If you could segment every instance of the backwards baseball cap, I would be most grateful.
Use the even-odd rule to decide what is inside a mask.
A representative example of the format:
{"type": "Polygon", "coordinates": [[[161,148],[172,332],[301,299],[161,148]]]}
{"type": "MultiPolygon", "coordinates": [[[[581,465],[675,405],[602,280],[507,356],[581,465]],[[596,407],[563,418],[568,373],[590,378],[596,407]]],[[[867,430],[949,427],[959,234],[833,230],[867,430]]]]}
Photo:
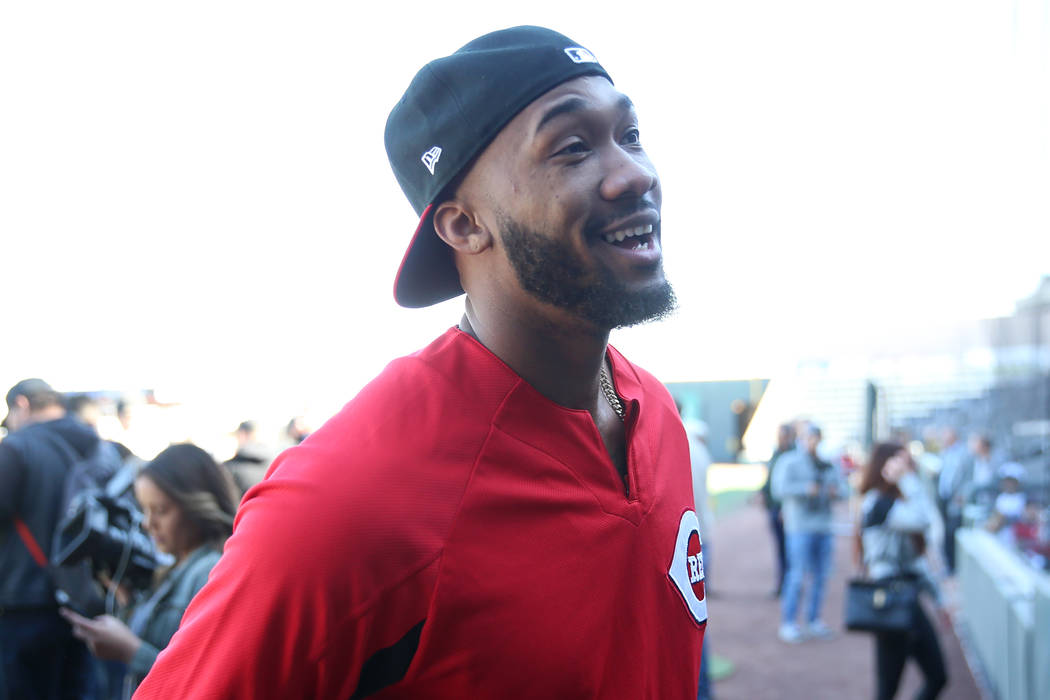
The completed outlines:
{"type": "Polygon", "coordinates": [[[10,388],[6,395],[6,403],[8,411],[0,425],[1,428],[9,429],[8,420],[10,416],[10,409],[14,407],[17,397],[23,396],[28,399],[44,394],[58,395],[47,382],[38,378],[23,379],[10,388]]]}
{"type": "Polygon", "coordinates": [[[47,393],[52,394],[56,393],[48,383],[41,379],[37,378],[23,379],[17,383],[7,392],[6,399],[6,403],[9,408],[14,406],[17,396],[23,396],[30,398],[47,393]]]}
{"type": "Polygon", "coordinates": [[[489,33],[468,43],[451,55],[430,62],[418,72],[386,122],[385,141],[388,157],[397,180],[420,220],[397,274],[393,295],[400,306],[415,308],[432,305],[463,293],[450,249],[436,234],[432,221],[433,208],[447,187],[514,116],[543,94],[565,81],[593,74],[611,79],[590,51],[557,32],[537,26],[522,26],[489,33]]]}

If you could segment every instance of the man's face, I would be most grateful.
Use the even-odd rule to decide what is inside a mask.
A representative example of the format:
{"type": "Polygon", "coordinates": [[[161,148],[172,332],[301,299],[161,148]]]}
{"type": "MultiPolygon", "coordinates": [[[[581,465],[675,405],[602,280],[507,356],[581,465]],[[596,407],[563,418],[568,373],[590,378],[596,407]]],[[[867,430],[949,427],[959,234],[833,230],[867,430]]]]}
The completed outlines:
{"type": "Polygon", "coordinates": [[[807,431],[803,437],[803,441],[806,451],[814,455],[816,454],[821,440],[820,434],[812,431],[807,431]]]}
{"type": "Polygon", "coordinates": [[[30,411],[27,398],[23,396],[16,396],[14,404],[8,407],[8,414],[5,420],[6,428],[9,433],[13,433],[28,423],[30,411]]]}
{"type": "Polygon", "coordinates": [[[586,77],[569,81],[544,94],[518,114],[486,149],[465,180],[463,186],[506,257],[496,274],[507,291],[524,291],[532,300],[561,309],[601,329],[631,325],[667,314],[675,306],[673,293],[663,274],[660,229],[661,190],[656,173],[641,144],[637,117],[630,101],[602,77],[586,77]]]}

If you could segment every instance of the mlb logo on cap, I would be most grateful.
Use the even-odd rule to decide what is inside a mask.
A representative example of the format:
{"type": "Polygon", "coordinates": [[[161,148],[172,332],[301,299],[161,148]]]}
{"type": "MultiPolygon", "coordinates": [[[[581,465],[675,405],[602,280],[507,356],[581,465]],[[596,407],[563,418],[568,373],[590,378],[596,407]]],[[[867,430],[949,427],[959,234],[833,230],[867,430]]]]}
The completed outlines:
{"type": "Polygon", "coordinates": [[[597,59],[588,50],[581,47],[572,47],[568,48],[565,48],[564,51],[574,63],[597,63],[597,59]]]}

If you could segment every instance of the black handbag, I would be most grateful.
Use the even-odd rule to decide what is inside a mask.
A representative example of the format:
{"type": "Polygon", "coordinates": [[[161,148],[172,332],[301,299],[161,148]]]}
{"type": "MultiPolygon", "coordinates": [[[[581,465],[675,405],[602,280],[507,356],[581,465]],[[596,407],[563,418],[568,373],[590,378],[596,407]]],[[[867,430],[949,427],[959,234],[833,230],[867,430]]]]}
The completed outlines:
{"type": "Polygon", "coordinates": [[[879,580],[855,579],[848,581],[845,598],[845,625],[848,631],[874,632],[902,632],[912,629],[918,607],[919,586],[916,580],[909,578],[889,578],[879,580]]]}

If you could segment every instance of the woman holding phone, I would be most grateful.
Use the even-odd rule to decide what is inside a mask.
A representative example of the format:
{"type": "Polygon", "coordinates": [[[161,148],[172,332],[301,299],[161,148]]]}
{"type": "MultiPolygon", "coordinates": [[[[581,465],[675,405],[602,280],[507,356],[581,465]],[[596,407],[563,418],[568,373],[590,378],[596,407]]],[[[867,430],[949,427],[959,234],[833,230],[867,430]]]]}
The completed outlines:
{"type": "Polygon", "coordinates": [[[208,453],[192,444],[178,444],[165,449],[143,468],[135,480],[134,491],[144,515],[144,526],[159,550],[174,556],[174,564],[160,572],[152,587],[129,607],[125,622],[110,614],[88,619],[66,608],[61,612],[73,627],[74,635],[83,640],[93,654],[101,659],[121,661],[128,665],[122,696],[129,697],[151,668],[157,656],[173,636],[190,601],[205,583],[212,568],[218,560],[225,540],[230,535],[237,505],[236,492],[231,478],[208,453]]]}

